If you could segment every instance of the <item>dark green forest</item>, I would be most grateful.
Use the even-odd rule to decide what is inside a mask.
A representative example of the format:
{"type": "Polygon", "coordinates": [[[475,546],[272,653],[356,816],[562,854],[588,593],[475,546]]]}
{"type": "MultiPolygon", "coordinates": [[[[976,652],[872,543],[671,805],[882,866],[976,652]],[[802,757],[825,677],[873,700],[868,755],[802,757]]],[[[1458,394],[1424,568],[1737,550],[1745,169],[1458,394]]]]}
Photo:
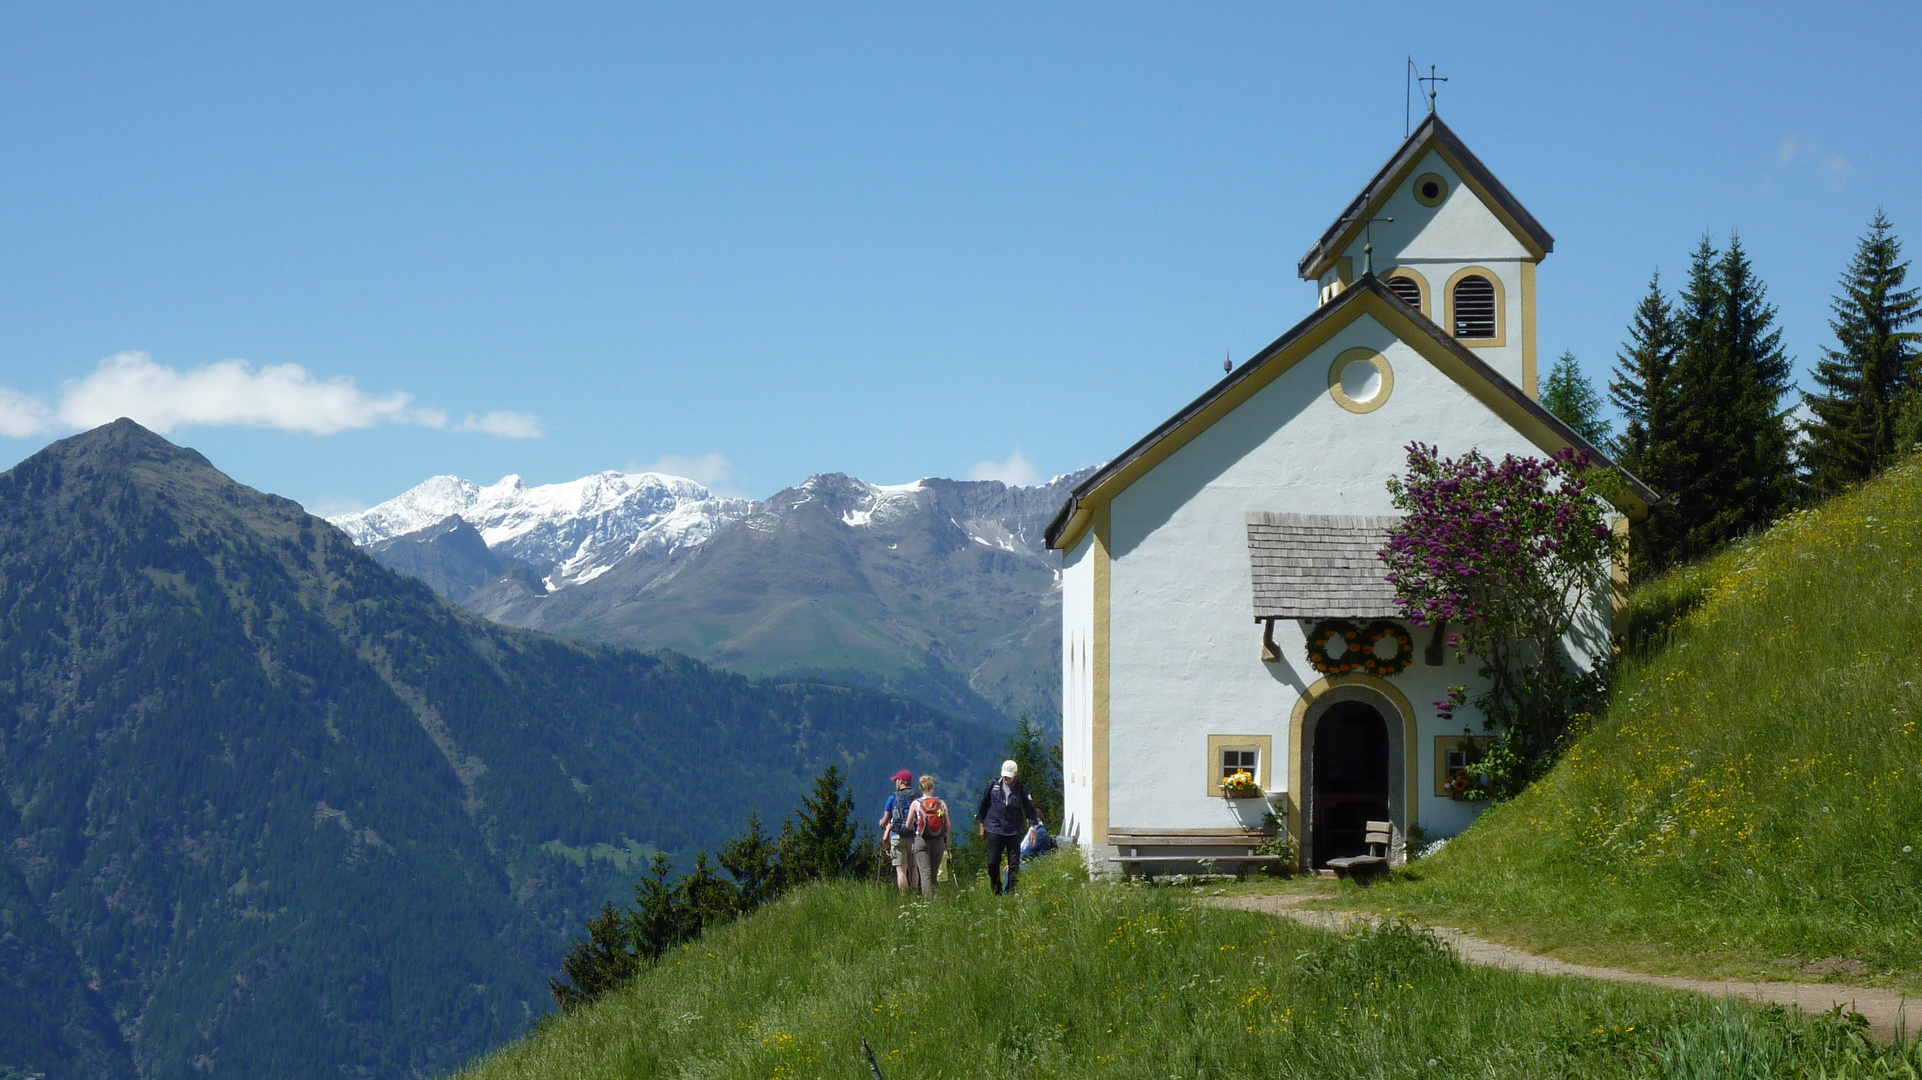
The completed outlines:
{"type": "Polygon", "coordinates": [[[667,851],[680,865],[742,830],[751,813],[778,822],[829,764],[879,799],[896,767],[969,778],[989,769],[1005,736],[899,697],[811,682],[774,685],[719,673],[686,659],[576,643],[496,626],[438,601],[425,585],[382,569],[341,534],[292,502],[236,485],[201,457],[124,420],[52,445],[0,477],[0,838],[0,994],[0,1067],[59,1077],[321,1077],[436,1074],[525,1030],[551,1003],[546,982],[589,914],[630,893],[644,853],[667,851]]]}

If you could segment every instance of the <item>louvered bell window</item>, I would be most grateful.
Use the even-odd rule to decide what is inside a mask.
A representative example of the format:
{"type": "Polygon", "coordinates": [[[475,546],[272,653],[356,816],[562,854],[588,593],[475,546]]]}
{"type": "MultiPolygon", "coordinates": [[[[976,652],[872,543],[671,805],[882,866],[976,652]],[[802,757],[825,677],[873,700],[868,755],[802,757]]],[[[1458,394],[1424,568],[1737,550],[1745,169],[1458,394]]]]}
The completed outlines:
{"type": "Polygon", "coordinates": [[[1412,279],[1404,276],[1398,276],[1387,279],[1386,283],[1389,289],[1408,305],[1417,310],[1421,310],[1421,294],[1420,285],[1412,279]]]}
{"type": "Polygon", "coordinates": [[[1472,275],[1462,279],[1455,285],[1452,306],[1455,337],[1462,339],[1490,339],[1496,337],[1496,296],[1493,284],[1482,276],[1472,275]]]}

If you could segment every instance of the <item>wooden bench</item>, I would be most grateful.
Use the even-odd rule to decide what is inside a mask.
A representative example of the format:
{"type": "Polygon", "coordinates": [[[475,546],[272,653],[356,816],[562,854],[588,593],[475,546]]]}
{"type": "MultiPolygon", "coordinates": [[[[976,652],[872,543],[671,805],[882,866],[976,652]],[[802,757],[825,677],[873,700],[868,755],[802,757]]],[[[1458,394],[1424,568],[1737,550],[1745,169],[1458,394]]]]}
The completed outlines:
{"type": "Polygon", "coordinates": [[[1117,854],[1112,860],[1127,877],[1138,867],[1145,876],[1153,877],[1154,868],[1170,864],[1223,863],[1237,865],[1281,864],[1286,861],[1283,856],[1258,853],[1258,848],[1274,839],[1271,834],[1256,829],[1190,830],[1110,829],[1107,842],[1116,848],[1117,854]],[[1168,849],[1185,847],[1242,848],[1241,853],[1140,854],[1141,847],[1168,849]]]}
{"type": "Polygon", "coordinates": [[[1355,877],[1358,881],[1383,872],[1388,868],[1387,850],[1392,841],[1392,822],[1368,821],[1365,825],[1365,842],[1371,852],[1366,855],[1352,856],[1328,860],[1325,865],[1339,877],[1355,877]]]}

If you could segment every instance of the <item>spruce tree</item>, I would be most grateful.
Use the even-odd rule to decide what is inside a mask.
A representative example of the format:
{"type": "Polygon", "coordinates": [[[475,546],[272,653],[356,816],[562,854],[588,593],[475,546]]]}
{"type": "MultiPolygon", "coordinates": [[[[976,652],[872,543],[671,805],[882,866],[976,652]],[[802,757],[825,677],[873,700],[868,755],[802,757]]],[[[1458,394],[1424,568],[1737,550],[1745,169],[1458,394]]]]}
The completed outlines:
{"type": "Polygon", "coordinates": [[[830,765],[816,780],[812,794],[803,797],[801,809],[784,824],[780,842],[782,872],[788,886],[810,881],[855,876],[866,863],[865,829],[854,819],[854,800],[851,791],[845,791],[843,777],[837,766],[830,765]]]}
{"type": "Polygon", "coordinates": [[[1901,258],[1901,244],[1884,212],[1879,208],[1841,280],[1841,294],[1833,298],[1831,326],[1839,348],[1826,349],[1813,375],[1822,392],[1802,394],[1813,416],[1802,453],[1812,489],[1827,495],[1880,471],[1901,449],[1903,412],[1917,384],[1916,332],[1903,330],[1922,314],[1918,290],[1904,288],[1908,263],[1901,258]]]}
{"type": "Polygon", "coordinates": [[[1800,496],[1800,480],[1793,462],[1793,436],[1783,399],[1793,391],[1793,363],[1781,346],[1782,333],[1775,321],[1776,309],[1766,302],[1766,287],[1755,273],[1738,236],[1733,236],[1721,264],[1724,303],[1722,332],[1740,403],[1728,439],[1742,452],[1728,474],[1733,481],[1735,511],[1725,532],[1709,539],[1713,545],[1767,526],[1788,509],[1800,496]]]}
{"type": "Polygon", "coordinates": [[[1698,557],[1773,520],[1795,496],[1797,483],[1790,456],[1790,436],[1781,398],[1788,390],[1790,369],[1763,285],[1756,277],[1738,238],[1719,254],[1705,236],[1692,258],[1688,284],[1673,315],[1678,348],[1667,378],[1668,391],[1654,399],[1673,410],[1658,423],[1652,415],[1647,422],[1646,477],[1669,501],[1645,526],[1644,549],[1652,570],[1698,557]]]}
{"type": "Polygon", "coordinates": [[[1566,423],[1593,446],[1601,448],[1607,445],[1611,432],[1610,424],[1601,416],[1602,400],[1592,384],[1582,372],[1572,351],[1565,351],[1555,363],[1541,391],[1540,404],[1566,423]]]}
{"type": "Polygon", "coordinates": [[[639,968],[640,956],[635,950],[628,919],[609,903],[604,903],[602,912],[588,923],[589,939],[575,941],[563,961],[564,981],[548,978],[550,991],[556,1002],[565,1011],[572,1011],[632,978],[639,968]]]}
{"type": "Polygon", "coordinates": [[[782,885],[778,846],[767,836],[757,812],[751,813],[747,830],[722,846],[718,858],[719,863],[734,879],[738,887],[740,905],[743,911],[751,911],[779,894],[782,885]]]}
{"type": "Polygon", "coordinates": [[[687,939],[685,906],[679,885],[669,880],[670,861],[665,854],[657,852],[652,858],[648,872],[636,884],[637,903],[629,915],[630,931],[638,953],[649,959],[656,959],[687,939]]]}
{"type": "Polygon", "coordinates": [[[1626,421],[1622,435],[1614,441],[1614,458],[1624,469],[1662,490],[1649,459],[1652,429],[1667,432],[1672,424],[1672,385],[1670,376],[1678,346],[1672,306],[1661,290],[1659,273],[1652,275],[1648,293],[1638,306],[1629,328],[1629,338],[1624,351],[1618,354],[1614,378],[1609,385],[1609,397],[1626,421]]]}

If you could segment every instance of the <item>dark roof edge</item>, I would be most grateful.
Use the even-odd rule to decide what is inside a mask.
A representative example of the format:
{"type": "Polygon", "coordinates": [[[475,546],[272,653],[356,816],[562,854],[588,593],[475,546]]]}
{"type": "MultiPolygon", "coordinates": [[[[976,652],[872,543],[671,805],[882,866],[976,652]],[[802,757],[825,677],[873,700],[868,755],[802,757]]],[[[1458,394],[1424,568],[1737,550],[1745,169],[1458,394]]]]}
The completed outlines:
{"type": "Polygon", "coordinates": [[[1586,451],[1598,465],[1617,469],[1626,479],[1633,493],[1651,507],[1661,500],[1658,495],[1560,419],[1385,286],[1374,276],[1368,274],[1304,319],[1132,446],[1075,486],[1046,529],[1043,541],[1050,550],[1084,499],[1100,485],[1132,463],[1304,335],[1358,300],[1365,291],[1383,299],[1474,371],[1575,448],[1586,451]]]}
{"type": "Polygon", "coordinates": [[[1438,141],[1545,252],[1553,252],[1554,238],[1493,174],[1487,167],[1436,114],[1430,114],[1350,203],[1298,264],[1298,276],[1311,280],[1317,276],[1310,269],[1333,254],[1333,248],[1351,222],[1359,218],[1366,203],[1388,177],[1398,172],[1415,158],[1431,136],[1438,141]]]}
{"type": "Polygon", "coordinates": [[[1305,319],[1241,365],[1170,418],[1076,486],[1050,523],[1044,535],[1044,542],[1050,549],[1083,499],[1099,485],[1123,469],[1214,401],[1249,377],[1270,358],[1321,323],[1353,302],[1355,289],[1351,287],[1336,298],[1318,308],[1305,319]]]}

